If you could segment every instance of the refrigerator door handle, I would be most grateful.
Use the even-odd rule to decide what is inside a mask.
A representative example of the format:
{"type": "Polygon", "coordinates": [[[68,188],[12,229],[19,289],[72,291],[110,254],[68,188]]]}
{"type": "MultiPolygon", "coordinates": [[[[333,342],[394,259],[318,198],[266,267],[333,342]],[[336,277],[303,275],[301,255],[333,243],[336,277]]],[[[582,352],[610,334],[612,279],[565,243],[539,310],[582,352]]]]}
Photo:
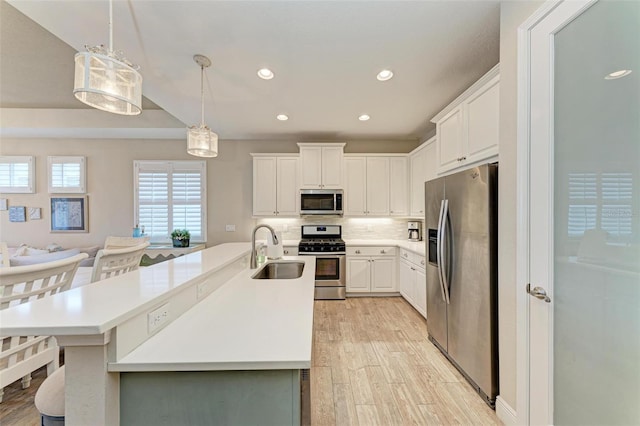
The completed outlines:
{"type": "Polygon", "coordinates": [[[448,272],[450,269],[449,260],[448,256],[445,256],[444,244],[445,240],[444,235],[448,237],[447,241],[450,245],[451,235],[451,226],[449,220],[449,210],[448,201],[446,198],[443,202],[442,224],[441,225],[442,229],[441,246],[438,247],[441,252],[442,265],[441,266],[442,283],[443,291],[446,303],[450,305],[449,282],[448,272]]]}
{"type": "Polygon", "coordinates": [[[446,295],[445,297],[444,283],[445,279],[443,273],[443,267],[442,250],[443,246],[442,242],[444,230],[443,223],[443,214],[444,210],[445,200],[441,200],[440,212],[439,215],[437,235],[437,250],[436,250],[439,281],[441,291],[442,301],[447,302],[446,295]]]}

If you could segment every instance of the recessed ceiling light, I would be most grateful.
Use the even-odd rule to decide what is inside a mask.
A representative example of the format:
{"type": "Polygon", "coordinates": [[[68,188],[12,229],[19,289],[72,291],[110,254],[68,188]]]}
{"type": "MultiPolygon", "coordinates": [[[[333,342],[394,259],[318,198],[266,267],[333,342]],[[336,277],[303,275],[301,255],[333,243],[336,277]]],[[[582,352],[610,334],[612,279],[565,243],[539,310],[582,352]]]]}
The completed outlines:
{"type": "Polygon", "coordinates": [[[266,68],[260,68],[257,73],[259,77],[265,80],[269,80],[273,78],[274,76],[274,74],[270,69],[266,68]]]}
{"type": "Polygon", "coordinates": [[[282,121],[286,121],[290,118],[285,114],[279,114],[275,117],[279,120],[282,121]]]}
{"type": "Polygon", "coordinates": [[[393,77],[393,73],[391,70],[385,69],[378,73],[377,78],[380,81],[386,81],[392,78],[393,77]]]}
{"type": "Polygon", "coordinates": [[[366,114],[363,114],[358,117],[358,119],[361,121],[368,121],[370,118],[370,116],[366,114]]]}
{"type": "Polygon", "coordinates": [[[613,72],[605,76],[605,79],[608,80],[616,79],[624,77],[628,75],[633,71],[631,70],[621,70],[613,72]]]}

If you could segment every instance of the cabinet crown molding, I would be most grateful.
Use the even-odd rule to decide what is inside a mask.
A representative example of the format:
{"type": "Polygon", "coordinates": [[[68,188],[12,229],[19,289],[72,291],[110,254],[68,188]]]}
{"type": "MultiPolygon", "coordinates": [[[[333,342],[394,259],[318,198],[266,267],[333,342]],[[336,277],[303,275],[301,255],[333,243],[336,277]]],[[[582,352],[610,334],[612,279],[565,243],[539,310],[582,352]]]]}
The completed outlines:
{"type": "Polygon", "coordinates": [[[338,147],[343,147],[347,144],[346,143],[342,143],[324,142],[321,142],[317,143],[297,143],[298,146],[301,147],[327,146],[338,147]]]}
{"type": "Polygon", "coordinates": [[[499,76],[500,72],[499,68],[500,64],[498,63],[490,70],[478,80],[455,99],[448,105],[439,113],[430,120],[433,123],[437,123],[443,118],[450,112],[457,107],[479,89],[495,77],[499,76]]]}
{"type": "Polygon", "coordinates": [[[291,153],[250,153],[250,156],[255,157],[299,157],[299,153],[295,152],[291,153]]]}

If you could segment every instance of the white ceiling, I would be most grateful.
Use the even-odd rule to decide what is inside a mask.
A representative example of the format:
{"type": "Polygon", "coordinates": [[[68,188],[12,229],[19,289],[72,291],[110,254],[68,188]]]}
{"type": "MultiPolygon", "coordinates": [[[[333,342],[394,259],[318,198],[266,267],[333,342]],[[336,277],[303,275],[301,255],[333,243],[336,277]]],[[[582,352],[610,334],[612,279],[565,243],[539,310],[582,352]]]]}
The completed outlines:
{"type": "MultiPolygon", "coordinates": [[[[499,1],[226,1],[130,0],[114,2],[114,48],[122,50],[130,61],[140,65],[144,81],[145,108],[156,109],[156,104],[189,126],[200,122],[200,70],[191,57],[196,53],[208,56],[214,64],[206,71],[205,94],[206,123],[224,139],[294,139],[298,140],[417,139],[434,129],[429,120],[499,61],[499,1]],[[277,76],[268,82],[257,78],[256,70],[265,66],[271,68],[277,76]],[[379,83],[374,76],[383,68],[393,69],[395,78],[379,83]],[[279,113],[289,114],[290,120],[282,123],[274,118],[279,113]],[[372,117],[368,122],[359,122],[357,117],[364,112],[372,117]]],[[[108,1],[9,0],[10,4],[56,36],[49,34],[6,4],[2,4],[0,106],[14,108],[83,108],[72,96],[73,54],[88,45],[108,44],[108,1]]]]}

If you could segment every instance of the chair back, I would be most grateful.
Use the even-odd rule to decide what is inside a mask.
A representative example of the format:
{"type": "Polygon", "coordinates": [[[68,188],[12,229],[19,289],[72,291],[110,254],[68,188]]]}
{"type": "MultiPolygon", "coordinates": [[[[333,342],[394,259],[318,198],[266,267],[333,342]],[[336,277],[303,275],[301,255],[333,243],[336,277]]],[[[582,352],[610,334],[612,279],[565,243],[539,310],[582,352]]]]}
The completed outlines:
{"type": "Polygon", "coordinates": [[[9,307],[34,300],[69,289],[80,262],[89,256],[85,253],[81,253],[74,256],[50,262],[31,265],[0,268],[0,309],[5,309],[9,307]]]}
{"type": "MultiPolygon", "coordinates": [[[[69,289],[80,262],[89,256],[85,252],[74,256],[51,262],[22,266],[0,268],[0,309],[5,309],[48,296],[69,289]]],[[[47,374],[53,373],[58,367],[59,349],[55,338],[48,336],[5,336],[0,338],[0,403],[4,393],[4,387],[21,378],[23,388],[29,387],[31,380],[31,373],[47,364],[47,374]]]]}
{"type": "Polygon", "coordinates": [[[98,251],[94,263],[91,280],[92,283],[101,280],[126,273],[138,269],[140,262],[145,250],[149,245],[147,241],[140,243],[140,239],[136,238],[138,245],[128,247],[111,249],[106,248],[98,251]]]}
{"type": "Polygon", "coordinates": [[[136,246],[141,244],[150,240],[150,236],[142,237],[128,237],[108,236],[105,241],[104,249],[118,249],[128,247],[136,246]]]}

